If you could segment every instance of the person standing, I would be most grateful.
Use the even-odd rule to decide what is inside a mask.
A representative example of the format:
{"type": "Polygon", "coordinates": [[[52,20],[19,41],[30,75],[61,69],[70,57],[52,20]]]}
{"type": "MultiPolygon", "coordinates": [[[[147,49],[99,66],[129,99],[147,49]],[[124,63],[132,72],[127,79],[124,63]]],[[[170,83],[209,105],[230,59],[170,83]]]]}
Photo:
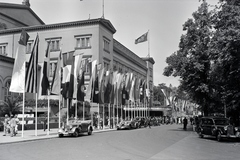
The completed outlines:
{"type": "Polygon", "coordinates": [[[14,117],[16,122],[15,131],[15,136],[18,132],[18,128],[19,120],[16,114],[15,117],[14,117]]]}
{"type": "Polygon", "coordinates": [[[45,131],[47,128],[47,116],[45,116],[43,122],[43,130],[45,131]]]}
{"type": "Polygon", "coordinates": [[[15,130],[16,124],[16,120],[14,116],[12,114],[11,116],[10,123],[11,137],[15,136],[16,135],[15,130]]]}
{"type": "Polygon", "coordinates": [[[9,128],[9,121],[10,119],[8,115],[6,113],[4,121],[4,132],[3,136],[6,136],[7,132],[8,134],[9,128]]]}
{"type": "Polygon", "coordinates": [[[183,129],[186,130],[187,130],[187,127],[188,121],[186,117],[184,117],[183,122],[183,129]]]}

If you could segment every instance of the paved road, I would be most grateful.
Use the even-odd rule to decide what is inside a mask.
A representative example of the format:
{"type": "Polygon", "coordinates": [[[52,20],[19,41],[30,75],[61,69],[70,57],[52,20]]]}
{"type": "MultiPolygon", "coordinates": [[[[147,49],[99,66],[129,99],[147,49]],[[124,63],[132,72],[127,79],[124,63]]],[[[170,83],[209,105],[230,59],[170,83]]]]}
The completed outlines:
{"type": "Polygon", "coordinates": [[[240,159],[240,153],[239,155],[240,146],[240,142],[217,142],[213,139],[209,138],[203,139],[198,138],[195,132],[182,130],[181,126],[173,124],[175,125],[164,125],[157,127],[137,129],[138,130],[130,130],[116,131],[97,133],[90,136],[83,135],[83,136],[77,138],[71,137],[57,138],[34,141],[0,145],[0,160],[74,160],[76,159],[81,160],[216,160],[225,160],[229,159],[233,160],[240,159]]]}

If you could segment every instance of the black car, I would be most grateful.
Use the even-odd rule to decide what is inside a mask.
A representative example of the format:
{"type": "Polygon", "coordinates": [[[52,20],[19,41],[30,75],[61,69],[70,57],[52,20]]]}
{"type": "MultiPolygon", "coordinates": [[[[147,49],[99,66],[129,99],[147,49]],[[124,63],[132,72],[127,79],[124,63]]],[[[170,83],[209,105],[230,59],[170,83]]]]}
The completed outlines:
{"type": "Polygon", "coordinates": [[[200,120],[199,126],[197,130],[198,133],[201,138],[202,138],[206,135],[207,136],[212,136],[216,137],[217,141],[221,141],[223,137],[224,138],[240,138],[240,129],[239,127],[235,127],[229,123],[229,119],[228,118],[220,117],[202,117],[200,120]]]}

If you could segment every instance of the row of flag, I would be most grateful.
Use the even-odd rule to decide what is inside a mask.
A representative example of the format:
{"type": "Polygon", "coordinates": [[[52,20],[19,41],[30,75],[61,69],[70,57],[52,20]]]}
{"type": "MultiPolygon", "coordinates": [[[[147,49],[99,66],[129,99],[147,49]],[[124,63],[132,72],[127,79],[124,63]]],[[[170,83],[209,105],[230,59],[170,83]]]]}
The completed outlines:
{"type": "MultiPolygon", "coordinates": [[[[53,94],[58,95],[62,94],[65,99],[75,99],[79,101],[85,101],[85,99],[92,102],[103,104],[103,103],[120,104],[125,105],[127,100],[140,103],[145,101],[149,95],[149,90],[147,87],[147,82],[143,79],[134,76],[133,73],[122,73],[115,71],[107,70],[98,63],[97,60],[92,61],[89,59],[83,57],[83,53],[77,53],[80,51],[73,51],[63,54],[60,52],[54,73],[51,85],[49,79],[50,55],[50,42],[48,42],[43,65],[43,71],[41,85],[42,90],[41,95],[46,95],[53,94]],[[85,86],[85,79],[84,79],[87,66],[90,66],[91,70],[90,74],[91,74],[89,83],[87,89],[85,86]]],[[[21,34],[15,60],[10,89],[11,92],[24,93],[22,92],[37,93],[38,88],[37,84],[38,58],[39,36],[36,36],[30,58],[27,64],[27,69],[26,71],[25,62],[26,48],[29,37],[26,31],[23,30],[21,34]]]]}

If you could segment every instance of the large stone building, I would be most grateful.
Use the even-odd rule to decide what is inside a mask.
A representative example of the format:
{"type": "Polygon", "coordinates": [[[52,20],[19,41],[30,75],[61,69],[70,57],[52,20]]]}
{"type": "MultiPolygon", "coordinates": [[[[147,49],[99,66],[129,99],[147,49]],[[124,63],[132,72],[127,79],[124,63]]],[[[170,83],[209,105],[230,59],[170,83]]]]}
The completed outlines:
{"type": "MultiPolygon", "coordinates": [[[[0,100],[4,100],[4,97],[7,96],[12,72],[13,64],[18,43],[18,41],[23,28],[30,36],[27,47],[26,56],[26,61],[28,61],[35,37],[39,34],[39,65],[42,66],[46,49],[47,49],[47,43],[51,41],[50,50],[50,58],[51,67],[49,71],[51,80],[56,65],[58,56],[61,48],[62,53],[76,52],[77,53],[83,53],[83,58],[91,58],[91,60],[96,60],[103,65],[106,70],[116,70],[122,73],[131,72],[137,78],[146,80],[149,91],[151,92],[153,88],[153,70],[154,60],[150,57],[141,58],[114,38],[114,34],[116,30],[113,25],[109,20],[101,18],[62,23],[52,24],[48,25],[43,23],[41,19],[30,9],[29,1],[23,1],[22,5],[12,4],[0,3],[0,22],[1,26],[0,35],[0,100]],[[23,19],[19,19],[18,15],[20,14],[23,19]]],[[[89,78],[86,78],[85,84],[88,84],[89,78]]],[[[152,100],[151,96],[149,96],[150,102],[150,106],[152,100]]],[[[39,89],[39,93],[41,93],[41,86],[39,89]]],[[[39,96],[39,98],[44,98],[44,96],[39,96]]],[[[38,83],[40,84],[41,75],[38,83]]],[[[86,76],[91,75],[88,72],[86,76]]],[[[40,73],[42,73],[41,69],[40,73]]]]}

